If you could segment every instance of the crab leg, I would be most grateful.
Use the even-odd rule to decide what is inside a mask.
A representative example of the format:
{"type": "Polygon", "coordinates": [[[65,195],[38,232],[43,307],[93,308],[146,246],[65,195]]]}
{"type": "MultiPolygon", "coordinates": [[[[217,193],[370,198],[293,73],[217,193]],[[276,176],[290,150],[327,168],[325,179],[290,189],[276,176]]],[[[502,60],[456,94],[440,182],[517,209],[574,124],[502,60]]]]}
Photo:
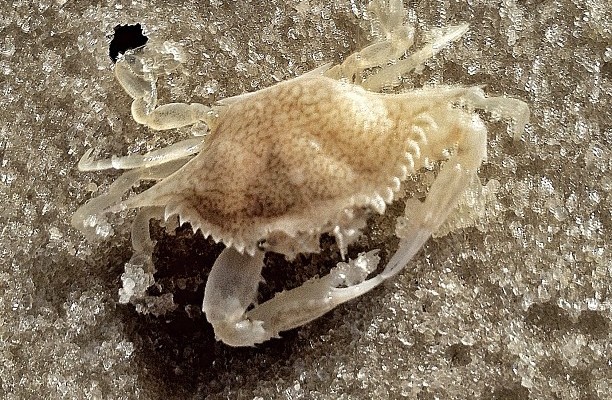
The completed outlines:
{"type": "MultiPolygon", "coordinates": [[[[456,154],[446,162],[428,193],[426,200],[422,203],[415,199],[409,199],[406,203],[406,211],[405,226],[397,228],[397,234],[401,239],[399,248],[384,270],[379,276],[386,280],[400,272],[428,239],[446,219],[457,204],[462,193],[466,190],[469,183],[476,173],[482,161],[486,159],[486,129],[477,115],[471,115],[471,121],[465,121],[461,128],[459,144],[456,154]]],[[[490,112],[495,112],[504,117],[514,119],[514,137],[516,141],[522,135],[529,118],[529,108],[525,103],[515,99],[503,97],[486,98],[479,89],[474,88],[466,91],[463,97],[475,108],[480,108],[490,112]]]]}
{"type": "Polygon", "coordinates": [[[131,233],[132,244],[134,251],[128,263],[133,266],[139,266],[142,270],[142,277],[150,277],[150,280],[144,279],[136,284],[127,269],[122,276],[123,287],[119,290],[119,301],[124,304],[130,302],[135,305],[139,301],[144,302],[151,297],[147,295],[146,291],[150,285],[154,283],[153,274],[156,272],[152,257],[155,243],[151,238],[149,225],[151,219],[163,219],[164,213],[163,207],[143,207],[138,212],[133,223],[131,233]],[[130,284],[126,284],[129,278],[130,284]]]}
{"type": "Polygon", "coordinates": [[[450,27],[448,33],[428,44],[408,57],[398,61],[394,64],[385,66],[375,73],[371,75],[360,84],[367,90],[378,92],[385,87],[395,87],[401,83],[401,78],[422,64],[441,50],[449,43],[458,39],[468,30],[468,24],[464,24],[450,27]]]}
{"type": "Polygon", "coordinates": [[[401,239],[399,247],[380,276],[384,279],[388,279],[401,271],[422,246],[447,218],[450,213],[456,206],[486,156],[486,129],[478,116],[473,115],[467,126],[463,127],[462,138],[459,142],[456,154],[445,163],[429,191],[424,203],[412,198],[407,201],[403,226],[398,227],[396,233],[401,239]]]}
{"type": "Polygon", "coordinates": [[[263,252],[258,252],[253,256],[242,254],[229,246],[219,256],[215,262],[207,280],[202,308],[208,320],[213,326],[217,339],[231,346],[250,346],[266,341],[276,334],[265,329],[261,320],[250,321],[245,314],[247,309],[255,300],[263,266],[263,252]]]}
{"type": "Polygon", "coordinates": [[[97,197],[91,199],[79,208],[72,217],[71,223],[76,228],[87,234],[92,229],[96,234],[100,226],[105,224],[103,214],[109,211],[113,206],[117,206],[126,192],[143,180],[160,180],[165,178],[175,172],[183,166],[187,160],[181,159],[164,164],[149,168],[145,168],[133,169],[124,173],[111,184],[107,192],[97,197]]]}
{"type": "Polygon", "coordinates": [[[366,69],[382,65],[392,60],[400,58],[413,44],[414,29],[409,25],[403,23],[405,11],[401,0],[391,0],[388,5],[381,1],[373,1],[368,8],[371,14],[372,31],[382,39],[349,56],[342,64],[332,67],[325,75],[336,79],[343,78],[355,78],[359,79],[359,75],[366,69]]]}
{"type": "MultiPolygon", "coordinates": [[[[215,112],[210,108],[198,103],[187,104],[181,103],[172,103],[157,107],[156,77],[153,72],[146,70],[144,62],[137,56],[127,55],[115,65],[115,74],[116,78],[127,93],[134,99],[131,108],[132,114],[135,121],[156,130],[178,128],[202,121],[211,129],[215,112]]],[[[78,168],[82,171],[94,171],[106,169],[124,169],[147,168],[190,156],[199,152],[203,144],[203,140],[199,137],[182,141],[162,149],[152,151],[143,155],[133,155],[100,160],[94,160],[91,156],[93,150],[88,150],[79,161],[78,168]]]]}
{"type": "Polygon", "coordinates": [[[156,78],[153,72],[147,71],[142,60],[138,57],[133,55],[127,55],[115,65],[115,77],[127,93],[134,99],[131,107],[132,115],[135,121],[156,130],[172,129],[194,124],[201,121],[210,126],[213,116],[209,107],[199,103],[171,103],[157,107],[157,91],[155,86],[156,78]]]}
{"type": "Polygon", "coordinates": [[[479,108],[491,113],[500,117],[511,119],[515,122],[512,128],[514,141],[518,141],[521,137],[529,120],[530,114],[528,105],[524,102],[517,99],[505,97],[485,97],[481,90],[468,90],[463,96],[467,101],[471,103],[474,108],[479,108]]]}
{"type": "Polygon", "coordinates": [[[308,281],[301,286],[291,290],[276,294],[274,298],[256,306],[247,312],[247,308],[254,302],[261,277],[261,270],[263,266],[263,253],[259,252],[252,256],[240,253],[232,248],[226,248],[217,259],[208,278],[205,290],[203,309],[209,322],[213,325],[217,339],[231,346],[252,346],[278,336],[279,332],[298,327],[317,318],[343,303],[368,291],[380,282],[372,280],[363,282],[367,275],[375,269],[378,262],[377,251],[371,251],[348,263],[341,263],[326,276],[308,281]],[[358,285],[361,291],[351,291],[352,285],[358,285]],[[339,286],[348,286],[348,289],[338,289],[339,286]]]}
{"type": "Polygon", "coordinates": [[[114,156],[109,159],[95,160],[91,156],[93,149],[87,150],[78,163],[78,169],[81,171],[96,171],[108,169],[124,169],[147,168],[184,158],[197,153],[200,151],[204,142],[202,138],[190,138],[161,149],[152,151],[142,155],[134,155],[119,157],[114,156]]]}

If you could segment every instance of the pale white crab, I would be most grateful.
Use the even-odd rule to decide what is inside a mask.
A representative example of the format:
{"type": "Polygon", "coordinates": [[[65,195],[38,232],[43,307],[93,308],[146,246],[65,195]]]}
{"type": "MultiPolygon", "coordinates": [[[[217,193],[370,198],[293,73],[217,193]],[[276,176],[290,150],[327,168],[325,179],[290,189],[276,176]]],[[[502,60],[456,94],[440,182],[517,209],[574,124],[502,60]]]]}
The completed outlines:
{"type": "Polygon", "coordinates": [[[372,1],[369,9],[378,40],[334,67],[326,65],[301,76],[258,91],[223,100],[212,106],[176,103],[157,106],[154,74],[138,56],[126,56],[115,65],[115,77],[133,100],[131,110],[135,121],[157,130],[176,128],[200,122],[206,124],[210,133],[204,137],[196,137],[147,154],[93,161],[89,150],[80,161],[79,170],[130,169],[116,180],[107,193],[91,200],[77,211],[72,223],[82,231],[99,231],[106,213],[129,208],[139,208],[131,233],[136,257],[151,258],[152,250],[148,224],[151,217],[167,220],[174,216],[227,246],[215,262],[206,284],[203,309],[219,340],[233,346],[254,345],[317,318],[338,305],[363,294],[399,272],[448,216],[486,156],[486,127],[473,110],[480,107],[515,119],[515,133],[521,134],[529,113],[525,102],[507,98],[487,98],[479,87],[436,87],[395,94],[380,94],[381,89],[398,86],[401,77],[417,67],[448,43],[461,37],[467,30],[466,24],[449,28],[420,50],[405,56],[412,43],[413,29],[403,22],[405,11],[400,0],[372,1]],[[348,263],[340,263],[329,275],[306,282],[303,286],[282,293],[248,311],[256,297],[265,251],[275,251],[291,257],[300,252],[317,252],[319,235],[326,232],[334,235],[343,254],[350,243],[358,237],[369,212],[385,213],[385,208],[400,195],[401,182],[429,162],[446,159],[424,202],[409,199],[402,227],[397,232],[401,239],[399,248],[382,273],[367,279],[379,260],[372,251],[348,263]],[[122,200],[125,193],[142,180],[158,181],[150,189],[122,200]]]}

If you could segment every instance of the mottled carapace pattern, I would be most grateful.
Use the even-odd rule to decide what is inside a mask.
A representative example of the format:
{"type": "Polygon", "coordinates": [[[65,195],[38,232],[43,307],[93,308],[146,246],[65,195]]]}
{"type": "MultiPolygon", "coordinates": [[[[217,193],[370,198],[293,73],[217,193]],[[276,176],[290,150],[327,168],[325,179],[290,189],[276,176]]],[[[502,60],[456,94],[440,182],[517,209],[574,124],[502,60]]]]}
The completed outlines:
{"type": "MultiPolygon", "coordinates": [[[[482,109],[515,120],[515,137],[520,136],[530,114],[526,103],[503,97],[487,97],[481,87],[438,86],[389,94],[382,93],[401,84],[402,78],[446,46],[462,37],[468,30],[468,24],[451,26],[434,35],[421,49],[406,55],[413,42],[414,29],[403,21],[406,13],[401,0],[384,1],[374,0],[369,5],[377,40],[335,66],[325,65],[303,75],[261,90],[228,98],[210,106],[200,103],[157,103],[156,76],[174,63],[164,64],[164,51],[170,54],[181,53],[170,49],[153,52],[152,57],[128,54],[115,65],[115,76],[132,100],[131,112],[135,121],[158,131],[205,123],[208,135],[185,140],[145,154],[94,161],[89,150],[78,164],[83,171],[113,168],[130,170],[116,180],[106,193],[93,199],[76,211],[72,223],[86,231],[103,231],[104,214],[130,208],[139,209],[132,228],[132,243],[135,251],[130,263],[152,275],[154,245],[149,232],[149,219],[188,221],[193,229],[226,246],[215,262],[205,284],[202,308],[218,339],[231,346],[253,346],[319,317],[340,304],[360,296],[402,271],[458,204],[487,154],[487,128],[475,110],[482,109]],[[360,236],[370,212],[384,213],[388,204],[405,193],[400,193],[402,182],[428,163],[445,160],[423,201],[414,197],[406,199],[404,216],[398,219],[395,233],[400,239],[399,247],[380,274],[370,276],[380,262],[375,248],[347,262],[340,262],[330,272],[251,308],[258,290],[266,251],[280,253],[290,259],[299,253],[320,253],[319,238],[323,232],[334,236],[342,258],[346,256],[349,245],[360,236]],[[142,193],[122,199],[141,180],[153,180],[157,183],[142,193]]],[[[154,302],[127,276],[119,297],[122,302],[154,302]]]]}
{"type": "Polygon", "coordinates": [[[415,159],[418,163],[421,141],[425,139],[419,126],[412,127],[416,122],[415,117],[432,106],[419,101],[407,102],[401,97],[368,92],[358,86],[320,76],[304,76],[247,96],[219,109],[219,124],[211,130],[204,148],[195,158],[169,178],[128,202],[135,204],[167,206],[181,215],[181,219],[204,231],[236,243],[244,242],[247,248],[253,248],[268,232],[282,230],[290,236],[335,225],[343,219],[344,210],[373,205],[378,211],[384,211],[384,203],[390,203],[406,175],[414,171],[415,159]]]}

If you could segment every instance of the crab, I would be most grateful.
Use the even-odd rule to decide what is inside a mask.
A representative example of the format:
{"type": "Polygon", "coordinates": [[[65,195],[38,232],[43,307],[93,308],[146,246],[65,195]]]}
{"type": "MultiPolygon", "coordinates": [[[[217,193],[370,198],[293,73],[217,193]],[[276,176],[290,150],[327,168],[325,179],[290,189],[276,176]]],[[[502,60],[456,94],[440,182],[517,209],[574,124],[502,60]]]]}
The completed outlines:
{"type": "Polygon", "coordinates": [[[207,133],[146,154],[95,160],[90,148],[77,165],[82,172],[113,168],[127,171],[112,184],[106,193],[87,201],[73,216],[73,225],[89,235],[109,233],[105,214],[130,209],[139,209],[132,226],[133,260],[145,258],[150,265],[154,244],[149,235],[149,221],[177,219],[226,246],[214,263],[206,284],[202,309],[215,331],[216,338],[232,346],[252,346],[316,319],[336,307],[367,292],[400,272],[453,210],[486,157],[487,129],[475,109],[493,112],[513,121],[514,134],[520,137],[530,113],[524,101],[503,97],[486,97],[481,87],[439,86],[388,94],[400,85],[403,77],[467,31],[467,24],[448,27],[418,51],[406,56],[413,43],[414,29],[404,22],[405,12],[401,0],[373,0],[368,7],[375,41],[335,66],[327,64],[302,75],[261,90],[232,97],[212,105],[175,103],[158,105],[155,86],[157,69],[137,54],[127,54],[115,64],[115,78],[132,99],[131,112],[135,121],[157,131],[199,124],[207,126],[207,133]],[[334,236],[343,258],[349,245],[359,237],[369,214],[384,213],[388,205],[403,195],[402,182],[425,166],[438,161],[444,162],[424,201],[409,199],[396,231],[400,239],[399,247],[380,273],[371,277],[379,261],[375,250],[360,254],[356,259],[339,263],[328,275],[310,280],[299,287],[279,293],[265,303],[254,305],[266,252],[273,251],[291,258],[300,253],[319,251],[319,237],[326,232],[334,236]],[[141,181],[155,181],[149,189],[125,196],[141,181]]]}

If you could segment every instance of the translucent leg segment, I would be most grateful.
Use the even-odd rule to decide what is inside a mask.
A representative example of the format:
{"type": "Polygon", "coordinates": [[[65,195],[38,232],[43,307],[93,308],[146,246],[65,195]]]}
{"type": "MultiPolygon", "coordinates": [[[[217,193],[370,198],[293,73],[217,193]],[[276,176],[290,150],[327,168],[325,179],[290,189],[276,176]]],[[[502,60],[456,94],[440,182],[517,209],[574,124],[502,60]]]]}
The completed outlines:
{"type": "Polygon", "coordinates": [[[205,291],[203,310],[214,328],[217,339],[231,346],[252,346],[278,336],[279,332],[298,327],[315,319],[328,312],[340,304],[358,296],[376,285],[373,281],[355,291],[353,285],[365,284],[364,280],[376,267],[378,259],[374,251],[367,253],[348,263],[340,263],[327,275],[321,278],[313,279],[294,289],[277,294],[274,298],[256,306],[250,311],[246,311],[255,299],[263,265],[263,252],[258,253],[254,256],[243,254],[231,248],[226,248],[216,261],[209,276],[205,291]]]}
{"type": "Polygon", "coordinates": [[[387,5],[385,1],[373,1],[368,8],[371,15],[372,30],[378,41],[351,55],[341,64],[333,67],[324,74],[333,78],[354,78],[359,81],[360,75],[364,70],[385,64],[392,60],[400,58],[413,44],[414,29],[409,25],[403,23],[406,13],[401,0],[390,0],[387,5]]]}
{"type": "Polygon", "coordinates": [[[422,64],[441,50],[449,43],[458,39],[468,30],[468,23],[448,28],[448,33],[442,36],[433,42],[426,45],[406,58],[402,59],[391,65],[386,65],[365,79],[361,84],[365,89],[376,92],[386,87],[394,87],[400,84],[401,78],[422,64]]]}
{"type": "Polygon", "coordinates": [[[143,61],[139,57],[132,55],[127,55],[115,65],[115,76],[123,88],[134,100],[131,107],[132,115],[135,121],[156,130],[163,130],[177,128],[193,124],[201,121],[209,125],[213,117],[210,107],[197,103],[186,104],[182,103],[171,103],[157,107],[157,93],[155,84],[156,80],[155,74],[146,68],[143,61]]]}
{"type": "Polygon", "coordinates": [[[143,168],[133,169],[124,173],[112,183],[107,192],[89,200],[76,211],[72,218],[72,225],[88,236],[106,236],[111,235],[112,231],[105,218],[104,214],[110,211],[121,202],[123,196],[133,187],[143,180],[153,180],[155,181],[163,179],[175,172],[187,162],[187,159],[180,159],[149,168],[143,168]]]}
{"type": "Polygon", "coordinates": [[[147,168],[159,165],[184,158],[198,153],[201,149],[204,142],[202,138],[191,138],[171,145],[167,147],[149,152],[143,155],[134,155],[119,157],[114,156],[109,159],[95,160],[91,156],[93,149],[89,149],[82,157],[78,164],[79,171],[95,171],[107,169],[124,169],[147,168]]]}

